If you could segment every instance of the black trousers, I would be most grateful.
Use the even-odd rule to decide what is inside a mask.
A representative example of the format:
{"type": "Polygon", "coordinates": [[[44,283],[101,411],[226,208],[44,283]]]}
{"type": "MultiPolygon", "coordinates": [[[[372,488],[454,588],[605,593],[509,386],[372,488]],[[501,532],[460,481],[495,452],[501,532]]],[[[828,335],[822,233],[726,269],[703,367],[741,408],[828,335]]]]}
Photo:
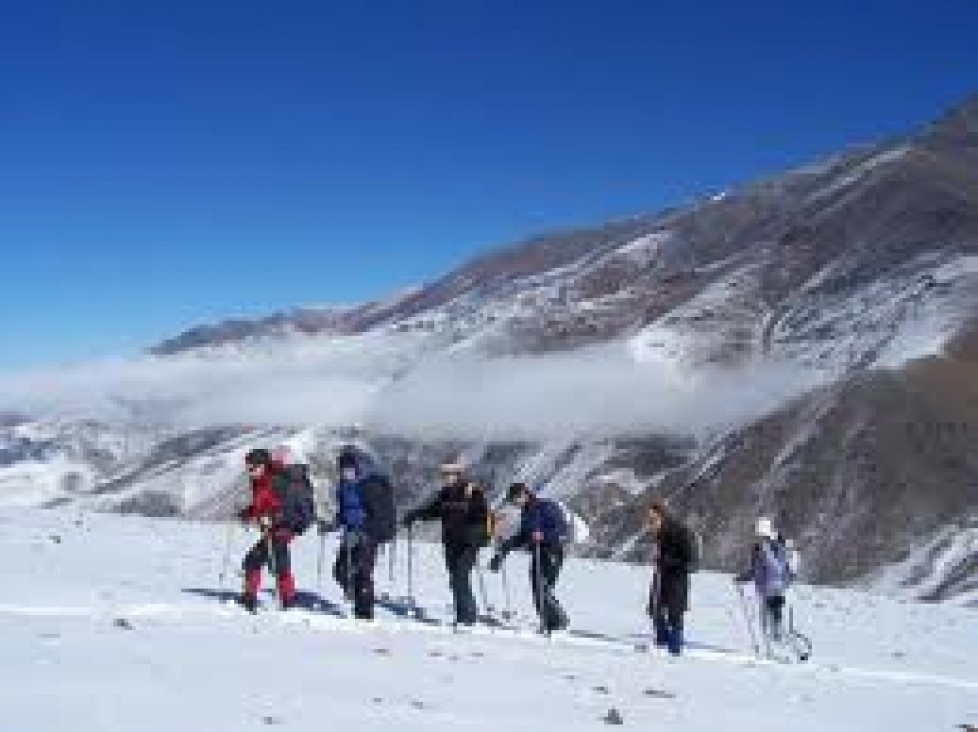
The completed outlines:
{"type": "Polygon", "coordinates": [[[530,567],[530,580],[535,607],[540,619],[542,627],[547,631],[560,630],[567,627],[569,620],[565,612],[556,598],[554,592],[564,560],[564,551],[562,547],[552,545],[542,544],[531,548],[532,556],[530,567]]]}
{"type": "Polygon", "coordinates": [[[288,542],[273,536],[272,542],[273,556],[273,562],[269,562],[268,549],[268,541],[264,538],[260,539],[245,555],[242,566],[246,572],[260,570],[268,564],[270,570],[274,568],[275,573],[279,575],[291,572],[290,552],[288,542]]]}
{"type": "Polygon", "coordinates": [[[472,573],[478,558],[478,548],[468,545],[450,545],[446,544],[444,548],[444,555],[449,578],[450,587],[453,597],[455,620],[458,624],[469,625],[476,623],[478,615],[478,608],[472,585],[472,573]]]}
{"type": "Polygon", "coordinates": [[[333,568],[334,579],[344,591],[347,598],[353,600],[354,616],[361,619],[372,619],[374,615],[375,594],[374,587],[374,574],[378,550],[377,544],[364,535],[357,533],[348,533],[341,542],[333,568]]]}

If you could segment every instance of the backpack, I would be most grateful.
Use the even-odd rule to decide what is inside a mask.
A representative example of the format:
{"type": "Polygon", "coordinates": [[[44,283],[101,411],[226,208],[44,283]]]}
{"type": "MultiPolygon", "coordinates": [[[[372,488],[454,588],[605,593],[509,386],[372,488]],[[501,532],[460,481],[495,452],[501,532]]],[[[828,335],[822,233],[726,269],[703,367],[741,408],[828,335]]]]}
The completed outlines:
{"type": "Polygon", "coordinates": [[[314,523],[316,515],[314,492],[313,485],[309,476],[309,466],[304,464],[296,464],[285,467],[277,480],[273,484],[282,506],[282,522],[289,530],[298,535],[303,533],[314,523]]]}
{"type": "Polygon", "coordinates": [[[785,542],[786,561],[789,577],[793,581],[798,577],[800,570],[801,559],[799,551],[793,539],[787,539],[785,542]]]}
{"type": "Polygon", "coordinates": [[[364,528],[373,541],[379,544],[385,544],[394,540],[397,532],[397,518],[393,486],[387,477],[379,473],[374,473],[359,481],[363,506],[366,512],[366,523],[364,528]]]}
{"type": "Polygon", "coordinates": [[[563,521],[562,544],[582,544],[587,542],[590,537],[590,530],[583,518],[563,503],[556,500],[556,505],[560,508],[563,521]]]}

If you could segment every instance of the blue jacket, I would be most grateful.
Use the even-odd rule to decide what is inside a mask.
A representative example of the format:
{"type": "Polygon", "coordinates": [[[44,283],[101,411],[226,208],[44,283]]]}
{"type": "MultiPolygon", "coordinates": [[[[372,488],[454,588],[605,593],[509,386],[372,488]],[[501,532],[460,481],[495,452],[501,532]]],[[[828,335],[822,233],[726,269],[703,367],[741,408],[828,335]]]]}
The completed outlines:
{"type": "Polygon", "coordinates": [[[533,533],[540,532],[543,536],[543,544],[552,547],[558,547],[566,543],[569,535],[569,528],[562,508],[554,501],[534,497],[522,508],[520,529],[500,547],[500,551],[504,554],[514,549],[527,547],[531,546],[533,533]]]}
{"type": "Polygon", "coordinates": [[[371,456],[361,449],[350,447],[344,450],[344,457],[354,456],[353,465],[356,472],[356,480],[347,480],[342,477],[342,466],[338,465],[341,476],[336,487],[337,525],[347,532],[360,532],[376,543],[385,543],[392,540],[396,532],[396,514],[391,483],[379,469],[371,456]]]}

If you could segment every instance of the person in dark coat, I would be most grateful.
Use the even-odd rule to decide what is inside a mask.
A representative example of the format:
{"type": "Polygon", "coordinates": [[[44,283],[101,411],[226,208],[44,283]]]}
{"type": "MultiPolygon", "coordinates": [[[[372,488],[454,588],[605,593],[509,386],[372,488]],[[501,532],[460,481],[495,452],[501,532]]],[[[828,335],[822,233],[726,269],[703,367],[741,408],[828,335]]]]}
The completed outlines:
{"type": "Polygon", "coordinates": [[[276,576],[280,604],[284,610],[294,605],[295,583],[291,568],[289,545],[294,533],[285,520],[282,498],[286,489],[282,484],[290,481],[281,462],[273,459],[268,450],[259,448],[249,451],[245,457],[245,465],[250,479],[252,498],[248,507],[239,512],[238,518],[246,523],[255,522],[263,534],[245,556],[242,565],[244,572],[244,587],[239,603],[251,612],[256,612],[258,603],[257,597],[261,584],[263,567],[267,564],[276,576]]]}
{"type": "Polygon", "coordinates": [[[648,612],[653,621],[655,633],[655,642],[658,647],[666,647],[672,655],[680,655],[684,640],[684,614],[688,609],[691,566],[694,558],[693,532],[668,513],[663,503],[655,501],[649,509],[648,518],[655,542],[655,569],[649,595],[648,612]]]}
{"type": "Polygon", "coordinates": [[[489,509],[483,489],[464,476],[463,466],[456,462],[441,465],[442,485],[430,500],[421,506],[405,514],[402,520],[404,527],[410,527],[417,521],[440,520],[445,561],[452,593],[456,625],[473,626],[478,618],[478,607],[472,587],[471,575],[478,559],[479,550],[489,542],[489,509]]]}
{"type": "Polygon", "coordinates": [[[337,513],[333,526],[321,525],[320,532],[336,529],[343,531],[333,570],[334,579],[353,603],[354,615],[357,619],[373,620],[375,603],[374,574],[379,545],[391,541],[396,533],[396,518],[391,485],[366,452],[354,447],[345,447],[336,459],[339,476],[336,488],[337,513]]]}
{"type": "Polygon", "coordinates": [[[523,483],[514,483],[508,489],[507,501],[521,507],[521,526],[514,535],[500,544],[489,566],[491,572],[499,571],[507,554],[514,549],[525,548],[531,551],[530,581],[535,607],[541,622],[541,630],[548,633],[565,629],[569,624],[568,616],[555,596],[554,592],[565,557],[564,547],[569,535],[569,527],[560,506],[553,501],[540,498],[523,483]]]}

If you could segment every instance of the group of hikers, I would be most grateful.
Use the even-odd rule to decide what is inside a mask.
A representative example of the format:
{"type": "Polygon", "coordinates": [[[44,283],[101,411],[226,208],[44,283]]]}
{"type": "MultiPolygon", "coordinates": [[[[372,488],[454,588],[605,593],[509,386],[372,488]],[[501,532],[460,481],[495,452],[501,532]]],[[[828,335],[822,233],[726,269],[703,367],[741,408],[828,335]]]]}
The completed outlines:
{"type": "MultiPolygon", "coordinates": [[[[440,486],[426,502],[404,514],[398,522],[391,482],[364,448],[345,446],[336,459],[335,514],[329,518],[317,517],[308,467],[292,459],[287,448],[250,450],[244,458],[251,489],[251,503],[237,514],[241,521],[258,524],[262,536],[243,558],[244,586],[238,602],[249,611],[256,612],[263,568],[267,566],[276,580],[278,598],[283,610],[294,606],[297,597],[288,544],[315,524],[321,536],[341,532],[332,575],[351,603],[353,617],[372,621],[376,604],[374,575],[379,549],[395,539],[399,523],[410,531],[417,522],[440,521],[445,563],[453,602],[455,628],[461,631],[482,621],[472,582],[482,548],[494,547],[488,570],[499,573],[509,553],[520,549],[530,553],[530,587],[541,631],[547,635],[567,629],[570,619],[554,593],[574,529],[573,518],[562,504],[541,496],[524,482],[512,483],[505,492],[505,503],[519,514],[519,524],[502,536],[484,489],[466,475],[465,466],[456,460],[440,465],[440,486]]],[[[653,625],[655,644],[678,656],[684,647],[684,616],[689,607],[690,576],[699,566],[698,536],[669,512],[664,503],[656,501],[648,508],[647,523],[654,542],[654,569],[647,610],[653,625]]],[[[738,586],[753,581],[759,600],[760,626],[766,643],[785,640],[785,595],[796,573],[791,546],[774,529],[770,520],[759,519],[747,570],[734,578],[738,586]]]]}

